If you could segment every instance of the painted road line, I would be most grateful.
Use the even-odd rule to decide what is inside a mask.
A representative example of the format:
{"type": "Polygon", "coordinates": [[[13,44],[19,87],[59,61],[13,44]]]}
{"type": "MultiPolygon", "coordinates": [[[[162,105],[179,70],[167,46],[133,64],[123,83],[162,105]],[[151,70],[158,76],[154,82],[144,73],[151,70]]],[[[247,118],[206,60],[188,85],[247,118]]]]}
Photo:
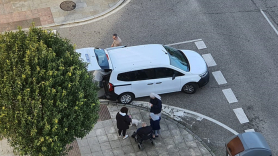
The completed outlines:
{"type": "Polygon", "coordinates": [[[221,71],[216,71],[211,73],[213,74],[213,75],[219,85],[226,84],[227,82],[223,75],[221,71]]]}
{"type": "Polygon", "coordinates": [[[229,103],[233,103],[238,102],[238,101],[233,92],[231,89],[232,88],[230,88],[226,89],[222,90],[222,91],[224,94],[229,103]]]}
{"type": "Polygon", "coordinates": [[[196,46],[199,50],[207,48],[204,42],[202,41],[196,41],[198,42],[194,42],[196,46]]]}
{"type": "Polygon", "coordinates": [[[237,109],[233,109],[233,110],[236,115],[238,119],[241,124],[249,122],[249,121],[247,117],[242,108],[235,108],[237,109]]]}
{"type": "Polygon", "coordinates": [[[208,66],[208,67],[215,66],[217,65],[213,58],[211,54],[210,53],[208,54],[203,54],[202,56],[206,62],[208,66]]]}
{"type": "Polygon", "coordinates": [[[182,44],[194,42],[201,41],[203,39],[196,39],[194,40],[184,41],[182,42],[174,43],[166,45],[167,46],[177,45],[182,44]]]}
{"type": "Polygon", "coordinates": [[[249,129],[245,130],[245,132],[255,132],[255,130],[253,129],[249,129]]]}
{"type": "Polygon", "coordinates": [[[264,17],[273,29],[278,36],[278,32],[274,25],[273,25],[266,15],[261,8],[260,11],[264,17]]]}
{"type": "MultiPolygon", "coordinates": [[[[214,119],[204,115],[190,110],[180,108],[178,107],[172,106],[170,107],[175,108],[185,112],[191,114],[198,116],[214,123],[224,128],[232,133],[236,135],[240,134],[234,130],[226,125],[214,119]]],[[[165,106],[165,104],[162,105],[165,106]]]]}

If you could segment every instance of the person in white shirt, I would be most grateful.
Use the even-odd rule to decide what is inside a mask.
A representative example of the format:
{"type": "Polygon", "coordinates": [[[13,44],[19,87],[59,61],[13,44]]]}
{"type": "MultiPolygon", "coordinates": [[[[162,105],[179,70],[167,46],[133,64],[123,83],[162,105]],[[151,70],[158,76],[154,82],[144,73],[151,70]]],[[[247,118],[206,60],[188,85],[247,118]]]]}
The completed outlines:
{"type": "Polygon", "coordinates": [[[99,88],[103,88],[102,82],[103,78],[103,76],[108,75],[110,72],[111,71],[107,72],[105,70],[101,69],[99,70],[95,70],[93,74],[94,75],[94,79],[97,83],[98,81],[98,86],[99,88]]]}
{"type": "Polygon", "coordinates": [[[118,36],[117,34],[113,34],[113,42],[111,46],[111,47],[115,47],[120,46],[122,45],[122,41],[118,36]]]}

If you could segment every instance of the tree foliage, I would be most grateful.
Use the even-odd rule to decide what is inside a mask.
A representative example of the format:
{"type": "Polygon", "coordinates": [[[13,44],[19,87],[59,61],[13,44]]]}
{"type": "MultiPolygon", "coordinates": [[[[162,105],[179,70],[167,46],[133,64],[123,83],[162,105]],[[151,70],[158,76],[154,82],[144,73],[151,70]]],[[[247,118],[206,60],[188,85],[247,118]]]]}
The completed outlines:
{"type": "Polygon", "coordinates": [[[70,44],[69,40],[63,39],[57,35],[48,31],[39,28],[31,27],[28,32],[20,30],[16,32],[10,32],[0,35],[0,132],[0,136],[7,138],[10,143],[20,155],[39,155],[50,156],[61,155],[65,153],[65,146],[73,141],[77,137],[84,137],[92,129],[93,125],[97,122],[98,116],[99,103],[97,97],[97,89],[94,83],[92,83],[92,78],[86,69],[86,64],[79,60],[79,54],[74,51],[74,47],[70,44]]]}

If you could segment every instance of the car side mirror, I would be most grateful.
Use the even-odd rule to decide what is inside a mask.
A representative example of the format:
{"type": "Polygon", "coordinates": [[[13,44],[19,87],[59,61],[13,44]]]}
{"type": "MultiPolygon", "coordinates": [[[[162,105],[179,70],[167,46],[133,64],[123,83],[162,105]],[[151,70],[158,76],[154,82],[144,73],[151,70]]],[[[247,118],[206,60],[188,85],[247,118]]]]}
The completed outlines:
{"type": "Polygon", "coordinates": [[[173,74],[172,80],[174,80],[176,76],[176,74],[173,74]]]}

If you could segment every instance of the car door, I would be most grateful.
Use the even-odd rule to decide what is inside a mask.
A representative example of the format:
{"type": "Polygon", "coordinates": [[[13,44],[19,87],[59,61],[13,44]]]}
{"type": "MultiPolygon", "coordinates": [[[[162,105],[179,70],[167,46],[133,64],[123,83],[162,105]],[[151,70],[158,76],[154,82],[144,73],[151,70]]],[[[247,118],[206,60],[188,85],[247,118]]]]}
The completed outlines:
{"type": "Polygon", "coordinates": [[[154,69],[142,69],[144,70],[139,70],[133,71],[134,77],[134,81],[132,81],[132,90],[135,95],[135,97],[141,97],[150,95],[150,93],[154,92],[154,80],[155,76],[154,69]]]}
{"type": "Polygon", "coordinates": [[[89,72],[102,69],[113,69],[111,61],[109,60],[105,51],[106,50],[100,49],[96,49],[92,47],[88,47],[90,48],[86,48],[76,49],[75,51],[80,54],[80,58],[78,58],[84,62],[88,63],[87,69],[89,72]]]}
{"type": "Polygon", "coordinates": [[[156,77],[155,82],[155,92],[160,94],[162,93],[166,93],[180,91],[181,76],[185,74],[183,74],[177,71],[170,68],[162,67],[160,68],[155,68],[156,77]],[[173,75],[174,76],[174,80],[173,77],[173,75]],[[174,75],[175,74],[175,77],[174,75]]]}

